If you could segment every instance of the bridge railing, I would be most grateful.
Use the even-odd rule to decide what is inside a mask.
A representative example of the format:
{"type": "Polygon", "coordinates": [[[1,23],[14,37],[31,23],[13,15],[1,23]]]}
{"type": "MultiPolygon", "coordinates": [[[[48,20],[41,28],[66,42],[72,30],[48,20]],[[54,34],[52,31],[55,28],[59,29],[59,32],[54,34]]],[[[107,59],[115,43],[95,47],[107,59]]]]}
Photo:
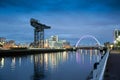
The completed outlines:
{"type": "Polygon", "coordinates": [[[89,76],[87,80],[103,80],[104,76],[104,74],[107,62],[109,55],[109,51],[107,51],[102,58],[98,63],[95,63],[94,68],[94,69],[89,76]]]}

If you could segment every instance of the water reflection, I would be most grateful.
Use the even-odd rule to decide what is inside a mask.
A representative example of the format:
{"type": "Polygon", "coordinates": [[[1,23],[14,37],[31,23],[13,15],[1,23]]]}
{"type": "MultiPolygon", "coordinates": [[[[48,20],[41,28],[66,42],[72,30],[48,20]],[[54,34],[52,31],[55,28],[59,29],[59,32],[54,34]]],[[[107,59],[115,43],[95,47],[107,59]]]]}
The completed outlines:
{"type": "Polygon", "coordinates": [[[11,70],[14,70],[15,68],[15,62],[16,60],[14,56],[12,59],[11,66],[11,70]]]}
{"type": "Polygon", "coordinates": [[[60,53],[59,51],[59,53],[55,54],[57,53],[48,53],[38,54],[34,55],[33,59],[34,57],[34,80],[36,80],[41,79],[45,77],[45,73],[44,75],[45,71],[51,72],[49,71],[54,71],[58,66],[58,65],[63,63],[67,60],[68,56],[68,53],[64,52],[60,53]]]}
{"type": "Polygon", "coordinates": [[[44,76],[44,55],[42,54],[38,55],[34,55],[34,80],[38,80],[39,78],[43,78],[44,76]]]}
{"type": "Polygon", "coordinates": [[[0,68],[3,68],[4,66],[4,58],[0,58],[0,68]]]}
{"type": "Polygon", "coordinates": [[[93,65],[95,62],[100,60],[100,56],[101,56],[100,52],[97,50],[83,50],[81,49],[76,52],[68,52],[50,53],[45,53],[30,55],[26,56],[8,57],[4,57],[0,58],[0,80],[85,80],[88,75],[93,67],[93,65]]]}
{"type": "Polygon", "coordinates": [[[19,66],[21,66],[21,57],[19,57],[19,66]]]}
{"type": "Polygon", "coordinates": [[[84,60],[86,60],[89,59],[90,63],[90,64],[94,61],[99,62],[100,58],[101,60],[101,55],[99,50],[95,49],[79,49],[76,53],[76,63],[77,61],[80,65],[80,63],[84,64],[86,61],[84,60]],[[89,56],[87,58],[86,56],[87,59],[85,59],[85,55],[89,56]],[[83,61],[80,61],[81,60],[83,61]]]}

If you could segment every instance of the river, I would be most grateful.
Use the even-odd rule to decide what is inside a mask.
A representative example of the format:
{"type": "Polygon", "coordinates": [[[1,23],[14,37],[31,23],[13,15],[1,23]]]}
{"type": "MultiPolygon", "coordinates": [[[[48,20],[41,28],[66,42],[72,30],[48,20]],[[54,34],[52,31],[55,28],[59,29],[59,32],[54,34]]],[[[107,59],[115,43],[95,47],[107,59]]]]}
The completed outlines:
{"type": "Polygon", "coordinates": [[[87,77],[93,68],[94,63],[100,60],[101,56],[101,53],[97,50],[84,50],[82,49],[75,52],[66,52],[48,53],[43,53],[31,55],[23,56],[4,57],[0,57],[0,80],[86,80],[87,77]]]}

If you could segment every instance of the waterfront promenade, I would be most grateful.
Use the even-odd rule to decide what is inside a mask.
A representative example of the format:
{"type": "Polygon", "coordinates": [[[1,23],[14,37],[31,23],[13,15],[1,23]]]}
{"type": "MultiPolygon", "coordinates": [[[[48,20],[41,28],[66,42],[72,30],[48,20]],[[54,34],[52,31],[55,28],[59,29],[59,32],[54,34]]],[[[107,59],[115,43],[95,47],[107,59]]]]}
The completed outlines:
{"type": "Polygon", "coordinates": [[[112,50],[110,53],[107,63],[106,69],[104,77],[104,80],[120,80],[120,50],[112,50]]]}

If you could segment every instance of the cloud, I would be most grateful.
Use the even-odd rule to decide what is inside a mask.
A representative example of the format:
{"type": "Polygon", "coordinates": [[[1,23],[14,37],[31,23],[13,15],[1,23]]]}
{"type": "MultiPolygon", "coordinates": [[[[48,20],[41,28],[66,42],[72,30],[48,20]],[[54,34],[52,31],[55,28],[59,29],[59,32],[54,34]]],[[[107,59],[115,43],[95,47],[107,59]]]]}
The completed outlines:
{"type": "Polygon", "coordinates": [[[100,4],[106,5],[108,7],[113,10],[119,10],[120,12],[119,8],[120,10],[120,0],[97,0],[97,3],[100,4]]]}
{"type": "Polygon", "coordinates": [[[31,17],[38,19],[40,22],[45,24],[51,26],[51,29],[49,30],[45,30],[45,37],[48,37],[52,35],[61,35],[59,36],[63,38],[63,37],[74,40],[73,38],[77,39],[81,36],[86,34],[90,34],[98,37],[98,39],[103,40],[104,36],[109,38],[105,38],[104,41],[110,40],[111,42],[112,40],[112,36],[113,31],[115,28],[119,28],[120,22],[119,24],[120,18],[119,14],[120,8],[120,1],[118,0],[74,0],[28,0],[30,1],[22,0],[16,0],[18,1],[12,0],[1,0],[0,5],[0,29],[1,36],[9,36],[9,38],[11,37],[10,35],[18,35],[17,38],[15,38],[15,36],[12,38],[16,39],[21,39],[21,37],[19,38],[18,38],[21,34],[22,37],[25,32],[29,36],[25,35],[24,34],[26,40],[34,38],[33,37],[33,27],[30,26],[30,22],[29,21],[31,17]],[[9,31],[9,35],[8,34],[9,31]]]}
{"type": "Polygon", "coordinates": [[[83,12],[83,11],[87,12],[91,12],[95,11],[95,12],[99,11],[97,12],[108,11],[116,11],[116,12],[120,11],[120,1],[118,0],[28,0],[30,1],[24,0],[16,0],[18,1],[12,0],[1,0],[0,2],[0,6],[3,8],[10,8],[11,6],[11,10],[14,9],[18,10],[16,9],[22,10],[27,12],[28,11],[46,11],[44,12],[48,11],[46,12],[52,11],[50,12],[55,11],[74,11],[83,12]]]}

